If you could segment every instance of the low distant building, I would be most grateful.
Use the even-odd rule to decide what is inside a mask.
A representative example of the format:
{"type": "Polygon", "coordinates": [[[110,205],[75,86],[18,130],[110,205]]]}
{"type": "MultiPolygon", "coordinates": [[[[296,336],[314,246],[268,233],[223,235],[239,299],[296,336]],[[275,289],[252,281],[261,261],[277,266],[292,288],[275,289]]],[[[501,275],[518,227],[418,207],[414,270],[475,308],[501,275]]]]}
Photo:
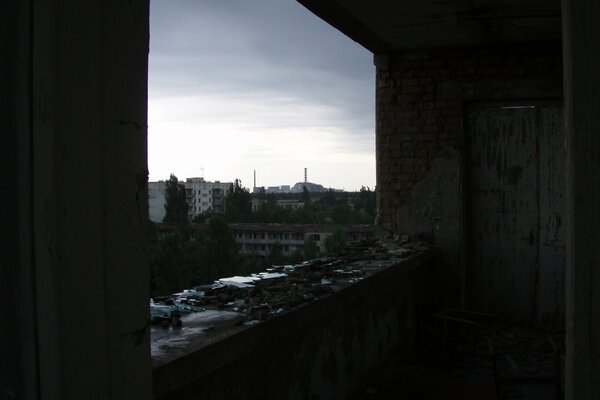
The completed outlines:
{"type": "Polygon", "coordinates": [[[269,186],[265,188],[266,187],[254,187],[253,189],[253,193],[258,194],[262,192],[267,193],[289,193],[291,192],[290,185],[282,185],[280,186],[269,186]]]}
{"type": "MultiPolygon", "coordinates": [[[[289,257],[295,252],[304,253],[305,240],[311,237],[315,240],[318,256],[325,252],[325,239],[334,233],[338,226],[332,225],[305,225],[283,224],[262,224],[240,223],[229,225],[240,253],[242,254],[260,257],[267,257],[274,246],[280,245],[283,256],[289,257]]],[[[347,241],[351,242],[373,237],[374,231],[372,225],[356,225],[354,226],[345,226],[347,241]]]]}
{"type": "MultiPolygon", "coordinates": [[[[305,203],[301,201],[292,199],[281,199],[277,201],[277,206],[286,209],[300,209],[305,208],[305,203]]],[[[257,199],[252,199],[252,212],[256,212],[260,211],[261,206],[265,203],[265,200],[257,199]]]]}
{"type": "MultiPolygon", "coordinates": [[[[306,241],[310,236],[315,242],[318,257],[325,253],[325,240],[341,226],[337,225],[310,225],[269,223],[265,224],[255,223],[234,223],[229,225],[240,254],[257,257],[268,257],[275,245],[281,246],[282,256],[289,257],[296,252],[303,254],[306,241]]],[[[346,239],[348,243],[355,242],[365,239],[371,238],[375,236],[373,225],[342,225],[346,233],[346,239]]],[[[157,231],[160,236],[178,229],[175,224],[161,224],[157,224],[157,231]]],[[[202,232],[208,232],[208,224],[192,224],[193,229],[202,232]]]]}
{"type": "Polygon", "coordinates": [[[283,199],[281,200],[277,200],[277,206],[286,209],[301,209],[305,208],[305,203],[301,201],[292,199],[283,199]]]}
{"type": "MultiPolygon", "coordinates": [[[[188,205],[188,216],[191,221],[195,216],[209,211],[219,213],[223,213],[225,209],[226,198],[232,186],[233,183],[216,181],[212,182],[206,181],[202,178],[187,178],[185,182],[179,182],[184,185],[186,189],[186,198],[188,205]]],[[[149,217],[152,222],[162,222],[165,216],[165,205],[166,203],[165,190],[166,181],[148,182],[148,195],[149,217]]]]}

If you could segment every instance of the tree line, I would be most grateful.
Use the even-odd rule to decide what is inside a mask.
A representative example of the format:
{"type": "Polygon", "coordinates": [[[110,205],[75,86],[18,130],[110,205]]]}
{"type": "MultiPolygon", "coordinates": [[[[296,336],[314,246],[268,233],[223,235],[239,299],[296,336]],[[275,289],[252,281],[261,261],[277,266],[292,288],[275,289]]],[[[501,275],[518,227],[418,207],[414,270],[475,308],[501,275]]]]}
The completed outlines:
{"type": "MultiPolygon", "coordinates": [[[[345,225],[350,224],[372,224],[376,216],[376,201],[375,192],[364,186],[357,192],[336,192],[332,190],[321,193],[310,193],[305,187],[300,196],[296,195],[295,199],[305,204],[303,208],[284,208],[278,206],[278,200],[291,198],[290,194],[283,194],[267,193],[263,190],[254,196],[260,202],[258,211],[252,212],[252,196],[247,189],[242,187],[240,181],[236,179],[227,198],[225,217],[231,223],[249,222],[256,223],[325,224],[345,225]]],[[[206,216],[200,215],[195,219],[200,222],[206,216]]]]}

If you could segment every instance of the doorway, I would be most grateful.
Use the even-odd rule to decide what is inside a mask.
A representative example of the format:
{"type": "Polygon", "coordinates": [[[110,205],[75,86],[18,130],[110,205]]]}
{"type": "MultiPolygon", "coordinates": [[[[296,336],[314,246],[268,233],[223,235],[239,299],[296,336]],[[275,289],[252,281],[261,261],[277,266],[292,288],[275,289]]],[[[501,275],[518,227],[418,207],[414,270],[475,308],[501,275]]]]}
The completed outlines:
{"type": "Polygon", "coordinates": [[[565,235],[564,229],[565,211],[565,149],[562,106],[557,103],[528,103],[526,104],[481,104],[467,108],[466,163],[467,189],[466,193],[468,230],[467,241],[467,260],[472,306],[495,315],[505,320],[559,330],[563,330],[564,307],[565,235]]]}

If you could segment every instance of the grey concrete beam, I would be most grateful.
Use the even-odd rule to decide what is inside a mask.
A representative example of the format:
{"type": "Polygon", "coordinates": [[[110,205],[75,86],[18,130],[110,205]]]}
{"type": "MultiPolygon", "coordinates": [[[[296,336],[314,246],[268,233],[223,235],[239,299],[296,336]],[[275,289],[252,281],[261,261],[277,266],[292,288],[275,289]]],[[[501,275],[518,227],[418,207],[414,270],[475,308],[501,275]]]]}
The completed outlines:
{"type": "Polygon", "coordinates": [[[297,0],[300,3],[316,15],[355,41],[374,53],[388,51],[393,48],[392,44],[388,42],[362,22],[344,5],[340,4],[338,0],[297,0]]]}

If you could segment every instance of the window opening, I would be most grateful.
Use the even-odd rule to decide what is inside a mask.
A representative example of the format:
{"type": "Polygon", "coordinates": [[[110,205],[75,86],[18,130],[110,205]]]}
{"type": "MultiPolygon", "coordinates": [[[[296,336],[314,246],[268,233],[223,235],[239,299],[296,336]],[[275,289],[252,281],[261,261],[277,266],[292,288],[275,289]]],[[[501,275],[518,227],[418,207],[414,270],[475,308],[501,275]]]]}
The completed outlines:
{"type": "MultiPolygon", "coordinates": [[[[153,318],[172,320],[173,312],[215,306],[205,302],[202,294],[219,278],[261,272],[271,265],[300,262],[309,256],[305,246],[315,247],[310,257],[323,256],[327,251],[319,241],[334,232],[333,224],[373,223],[375,211],[375,151],[374,68],[371,53],[350,40],[296,2],[242,2],[153,0],[151,9],[150,36],[148,122],[149,210],[155,234],[149,239],[152,282],[153,318]],[[235,224],[252,224],[251,232],[234,234],[235,224]],[[295,241],[294,247],[281,242],[290,239],[295,241]],[[282,233],[286,225],[291,225],[290,232],[282,233]]],[[[152,329],[153,339],[166,333],[152,329]]]]}

